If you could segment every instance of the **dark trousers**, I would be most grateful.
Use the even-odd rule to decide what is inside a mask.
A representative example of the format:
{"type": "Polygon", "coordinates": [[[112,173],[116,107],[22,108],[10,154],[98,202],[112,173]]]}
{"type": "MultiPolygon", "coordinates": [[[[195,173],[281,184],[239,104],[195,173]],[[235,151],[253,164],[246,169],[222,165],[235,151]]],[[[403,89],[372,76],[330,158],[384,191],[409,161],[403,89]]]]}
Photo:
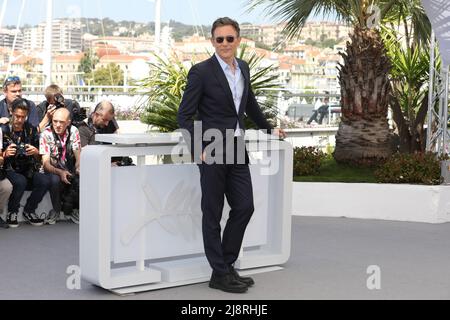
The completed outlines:
{"type": "MultiPolygon", "coordinates": [[[[31,193],[25,204],[24,211],[28,213],[34,213],[40,202],[49,188],[49,180],[44,174],[36,172],[33,176],[31,183],[31,193]]],[[[20,206],[20,202],[23,195],[27,188],[28,183],[27,178],[23,175],[14,171],[8,170],[7,173],[7,177],[10,181],[13,187],[13,189],[8,202],[8,212],[14,212],[18,213],[20,206]]]]}
{"type": "Polygon", "coordinates": [[[221,275],[229,272],[229,266],[233,264],[238,257],[245,231],[254,210],[253,195],[251,179],[248,164],[199,164],[201,180],[202,198],[201,202],[202,214],[202,228],[205,253],[209,263],[215,273],[221,275]],[[222,216],[225,195],[231,208],[222,239],[220,223],[222,216]]]}
{"type": "Polygon", "coordinates": [[[61,211],[61,195],[63,188],[64,188],[63,183],[58,175],[50,173],[45,173],[45,174],[48,178],[50,183],[49,190],[51,200],[53,209],[58,213],[61,211]]]}

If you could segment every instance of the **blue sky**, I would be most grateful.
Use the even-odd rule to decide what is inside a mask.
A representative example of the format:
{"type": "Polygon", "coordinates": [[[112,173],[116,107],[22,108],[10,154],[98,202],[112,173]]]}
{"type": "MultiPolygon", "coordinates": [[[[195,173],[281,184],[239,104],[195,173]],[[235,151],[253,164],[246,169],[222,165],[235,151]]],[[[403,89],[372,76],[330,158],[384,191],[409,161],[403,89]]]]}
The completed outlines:
{"type": "MultiPolygon", "coordinates": [[[[264,14],[262,9],[249,13],[245,13],[245,6],[248,0],[162,0],[162,21],[167,21],[170,19],[189,24],[201,25],[200,24],[208,25],[218,17],[225,16],[229,16],[235,19],[239,22],[264,23],[269,23],[273,22],[264,14]]],[[[99,18],[106,17],[116,20],[132,20],[142,22],[154,21],[154,3],[150,0],[53,0],[53,6],[54,18],[79,16],[91,18],[95,17],[99,18]]],[[[47,0],[25,0],[25,8],[23,14],[21,26],[25,23],[34,25],[45,21],[47,0]]],[[[5,17],[2,25],[17,25],[21,4],[23,0],[8,0],[5,17]]],[[[6,0],[0,0],[1,3],[6,0]]]]}

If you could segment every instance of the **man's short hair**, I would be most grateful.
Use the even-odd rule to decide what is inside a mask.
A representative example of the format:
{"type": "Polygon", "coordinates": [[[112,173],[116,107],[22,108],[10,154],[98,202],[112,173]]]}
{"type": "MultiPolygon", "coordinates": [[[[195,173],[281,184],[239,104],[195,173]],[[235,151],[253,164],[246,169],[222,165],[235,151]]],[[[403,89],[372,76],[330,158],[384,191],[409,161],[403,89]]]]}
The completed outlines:
{"type": "Polygon", "coordinates": [[[21,84],[21,81],[19,77],[17,76],[8,76],[4,81],[3,86],[3,90],[6,90],[9,85],[14,84],[14,85],[21,84]]]}
{"type": "Polygon", "coordinates": [[[20,98],[18,98],[13,101],[11,106],[12,112],[15,112],[15,110],[19,109],[23,110],[27,112],[28,115],[29,111],[29,108],[30,110],[28,103],[26,99],[20,98]]]}
{"type": "Polygon", "coordinates": [[[115,114],[115,109],[112,103],[108,101],[105,100],[100,102],[95,106],[94,111],[94,112],[98,113],[102,112],[107,109],[108,106],[109,108],[109,113],[113,115],[115,114]]]}
{"type": "Polygon", "coordinates": [[[44,94],[47,101],[53,97],[57,94],[63,94],[62,90],[59,86],[55,84],[51,84],[45,89],[44,94]]]}
{"type": "Polygon", "coordinates": [[[224,26],[232,26],[235,30],[237,32],[237,36],[240,37],[240,30],[239,23],[236,21],[228,17],[221,17],[223,18],[219,18],[216,20],[214,22],[211,29],[211,34],[213,38],[214,36],[214,32],[216,29],[216,28],[224,26]]]}

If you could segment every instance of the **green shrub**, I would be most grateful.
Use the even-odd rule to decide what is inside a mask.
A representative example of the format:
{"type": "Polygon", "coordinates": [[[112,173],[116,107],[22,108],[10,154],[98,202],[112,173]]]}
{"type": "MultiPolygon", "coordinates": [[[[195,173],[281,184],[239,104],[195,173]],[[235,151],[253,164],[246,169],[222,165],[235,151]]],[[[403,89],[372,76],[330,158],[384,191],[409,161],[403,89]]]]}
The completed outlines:
{"type": "Polygon", "coordinates": [[[321,150],[315,147],[294,147],[294,159],[293,170],[294,176],[301,176],[312,175],[317,174],[322,163],[326,156],[321,150]]]}
{"type": "Polygon", "coordinates": [[[418,184],[433,185],[440,184],[440,160],[434,153],[428,152],[426,153],[415,153],[413,154],[397,153],[390,157],[386,162],[386,163],[376,170],[374,174],[377,182],[386,183],[399,183],[418,184]]]}

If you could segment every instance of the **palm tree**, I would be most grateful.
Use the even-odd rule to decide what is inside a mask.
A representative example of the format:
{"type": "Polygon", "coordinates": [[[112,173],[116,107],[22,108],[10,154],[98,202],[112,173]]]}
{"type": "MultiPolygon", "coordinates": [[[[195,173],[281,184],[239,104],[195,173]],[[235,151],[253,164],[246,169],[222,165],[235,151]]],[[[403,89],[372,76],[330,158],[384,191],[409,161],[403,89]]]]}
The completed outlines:
{"type": "MultiPolygon", "coordinates": [[[[141,118],[141,121],[157,128],[162,132],[171,132],[178,129],[177,116],[178,110],[187,81],[187,77],[189,69],[175,56],[168,61],[156,56],[157,61],[150,64],[151,68],[151,75],[140,83],[140,88],[136,91],[144,92],[145,98],[142,104],[144,111],[141,118]]],[[[244,45],[239,49],[238,58],[245,60],[249,65],[251,76],[250,82],[253,91],[258,98],[263,97],[264,100],[259,101],[262,110],[267,119],[275,125],[277,111],[274,106],[276,105],[274,100],[276,96],[275,89],[279,88],[277,77],[274,73],[274,66],[261,66],[262,57],[255,52],[249,51],[244,45]]],[[[245,118],[246,128],[256,128],[255,124],[247,117],[245,118]]]]}
{"type": "MultiPolygon", "coordinates": [[[[391,89],[390,105],[399,138],[399,151],[406,153],[421,152],[425,151],[426,139],[424,124],[426,118],[428,107],[429,68],[430,60],[430,44],[431,24],[419,0],[414,0],[407,2],[402,2],[395,10],[391,10],[384,19],[382,29],[382,35],[388,55],[392,61],[391,76],[391,89]]],[[[437,58],[437,68],[440,69],[440,59],[437,58]]]]}
{"type": "Polygon", "coordinates": [[[178,108],[187,82],[188,68],[175,56],[169,60],[165,60],[155,54],[156,59],[156,63],[150,63],[151,73],[149,77],[143,80],[140,84],[140,92],[144,91],[145,98],[142,105],[144,109],[141,117],[141,121],[158,128],[162,132],[171,132],[178,129],[177,116],[178,108]]]}
{"type": "Polygon", "coordinates": [[[395,122],[399,139],[399,151],[403,153],[412,153],[418,151],[425,151],[426,143],[426,137],[424,127],[424,123],[427,115],[428,107],[428,92],[429,70],[430,59],[429,48],[422,45],[410,46],[403,46],[399,45],[399,40],[402,36],[392,30],[383,30],[383,38],[392,62],[391,77],[391,91],[390,104],[393,114],[393,119],[395,122]]]}
{"type": "MultiPolygon", "coordinates": [[[[339,66],[339,81],[341,89],[341,103],[342,117],[336,137],[336,147],[333,156],[339,162],[361,164],[372,164],[386,159],[391,154],[390,137],[387,115],[389,105],[390,87],[389,73],[391,65],[378,29],[372,26],[374,15],[373,5],[377,5],[380,10],[380,17],[384,18],[405,4],[406,0],[302,0],[254,0],[249,3],[249,8],[264,5],[271,16],[288,22],[285,28],[288,37],[293,38],[298,35],[309,17],[321,13],[325,15],[335,15],[337,19],[351,24],[354,28],[347,45],[345,53],[341,53],[343,64],[339,66]]],[[[416,25],[420,30],[420,25],[416,25]]]]}

